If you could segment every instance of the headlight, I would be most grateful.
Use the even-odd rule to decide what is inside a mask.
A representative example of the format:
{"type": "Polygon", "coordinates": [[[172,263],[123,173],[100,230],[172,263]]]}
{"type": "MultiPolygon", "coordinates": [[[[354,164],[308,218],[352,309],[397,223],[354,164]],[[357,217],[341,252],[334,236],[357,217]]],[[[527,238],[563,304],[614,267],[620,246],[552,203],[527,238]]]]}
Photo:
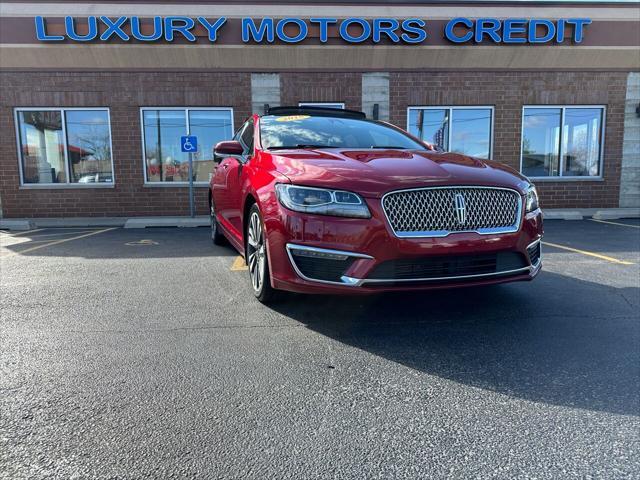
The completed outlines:
{"type": "Polygon", "coordinates": [[[531,212],[539,208],[537,191],[533,185],[531,185],[526,192],[525,197],[525,201],[526,213],[531,212]]]}
{"type": "Polygon", "coordinates": [[[370,218],[371,215],[364,200],[358,195],[354,193],[346,191],[297,186],[288,184],[276,184],[276,190],[278,199],[283,206],[293,211],[325,215],[329,215],[345,217],[366,218],[370,218]]]}

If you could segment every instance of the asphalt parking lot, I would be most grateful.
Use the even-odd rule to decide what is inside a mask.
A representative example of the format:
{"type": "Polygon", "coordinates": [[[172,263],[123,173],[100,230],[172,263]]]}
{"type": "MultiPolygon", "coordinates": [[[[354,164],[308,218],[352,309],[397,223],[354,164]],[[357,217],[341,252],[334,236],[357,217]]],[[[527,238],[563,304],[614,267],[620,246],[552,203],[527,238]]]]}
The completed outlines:
{"type": "Polygon", "coordinates": [[[354,298],[292,295],[273,307],[262,306],[251,295],[248,277],[232,248],[212,246],[207,229],[42,229],[24,233],[0,232],[0,478],[39,478],[640,478],[640,221],[618,219],[609,223],[586,221],[547,221],[542,273],[534,282],[470,289],[354,298]]]}

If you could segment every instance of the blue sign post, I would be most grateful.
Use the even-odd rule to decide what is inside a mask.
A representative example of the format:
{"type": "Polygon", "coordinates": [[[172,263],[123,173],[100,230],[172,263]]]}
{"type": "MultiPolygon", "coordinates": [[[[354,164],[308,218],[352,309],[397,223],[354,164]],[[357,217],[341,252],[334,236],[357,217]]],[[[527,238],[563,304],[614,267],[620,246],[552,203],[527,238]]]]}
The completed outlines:
{"type": "Polygon", "coordinates": [[[194,218],[195,214],[194,198],[193,175],[193,153],[197,152],[198,146],[196,136],[189,135],[187,136],[181,136],[181,151],[184,153],[188,153],[188,166],[189,188],[190,217],[194,218]]]}

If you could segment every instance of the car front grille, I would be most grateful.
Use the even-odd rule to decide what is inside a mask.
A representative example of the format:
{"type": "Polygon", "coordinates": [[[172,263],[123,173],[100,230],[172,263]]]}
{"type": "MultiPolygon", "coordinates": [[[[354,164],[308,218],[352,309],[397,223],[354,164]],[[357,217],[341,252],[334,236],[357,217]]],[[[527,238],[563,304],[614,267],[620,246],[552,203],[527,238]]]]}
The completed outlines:
{"type": "Polygon", "coordinates": [[[488,187],[435,187],[386,193],[382,200],[383,208],[392,229],[397,237],[441,237],[456,232],[474,231],[482,234],[514,232],[518,230],[521,216],[522,200],[518,192],[509,189],[488,187]]]}
{"type": "Polygon", "coordinates": [[[523,254],[516,252],[500,252],[500,253],[459,256],[443,256],[402,259],[385,261],[376,267],[367,278],[367,280],[387,280],[391,282],[395,280],[441,280],[454,279],[462,277],[506,274],[519,271],[527,268],[527,263],[523,254]]]}

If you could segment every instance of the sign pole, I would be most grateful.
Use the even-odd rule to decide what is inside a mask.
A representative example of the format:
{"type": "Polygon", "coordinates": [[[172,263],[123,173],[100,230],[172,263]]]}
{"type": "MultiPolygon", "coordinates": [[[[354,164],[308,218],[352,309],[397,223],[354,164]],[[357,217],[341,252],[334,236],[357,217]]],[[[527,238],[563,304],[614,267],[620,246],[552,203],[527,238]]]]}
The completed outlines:
{"type": "Polygon", "coordinates": [[[193,153],[190,152],[189,155],[188,169],[189,181],[189,194],[190,216],[193,219],[195,215],[194,197],[193,172],[193,153]]]}
{"type": "Polygon", "coordinates": [[[189,189],[189,203],[190,217],[195,218],[194,190],[193,173],[193,153],[198,151],[197,136],[187,135],[185,136],[181,136],[180,140],[181,146],[181,152],[188,153],[188,167],[189,189]]]}

